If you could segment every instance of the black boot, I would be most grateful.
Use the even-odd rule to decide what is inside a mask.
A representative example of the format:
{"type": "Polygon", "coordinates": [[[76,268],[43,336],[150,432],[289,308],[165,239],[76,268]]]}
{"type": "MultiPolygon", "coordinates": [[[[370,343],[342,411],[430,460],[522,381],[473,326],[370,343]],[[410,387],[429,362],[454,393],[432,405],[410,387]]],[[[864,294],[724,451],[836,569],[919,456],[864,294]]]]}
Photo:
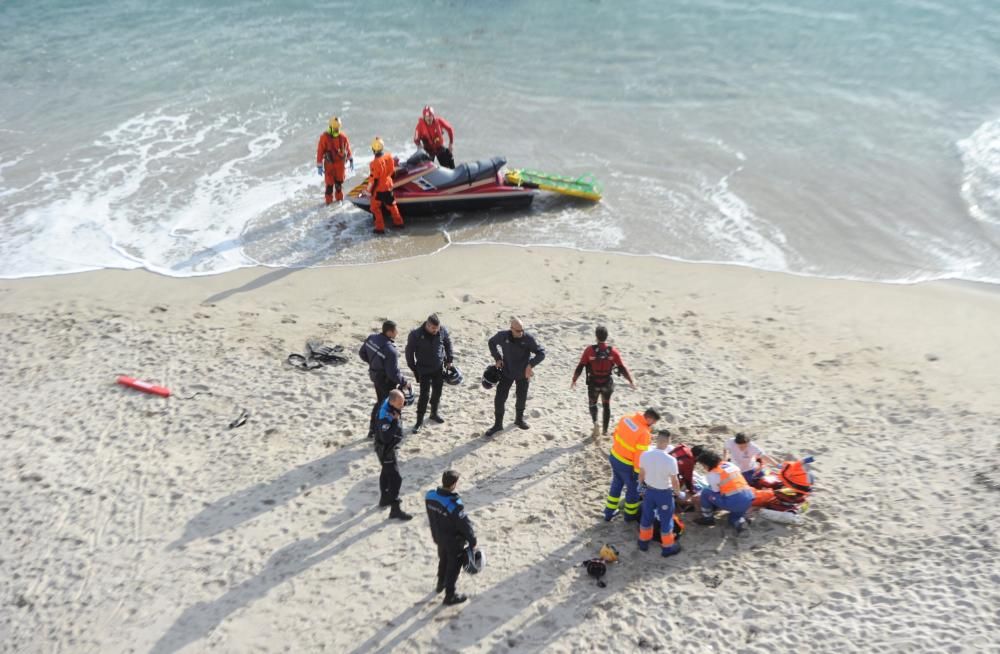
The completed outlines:
{"type": "Polygon", "coordinates": [[[418,433],[421,429],[423,425],[423,418],[419,416],[418,417],[415,424],[412,430],[412,433],[418,433]]]}
{"type": "Polygon", "coordinates": [[[437,424],[443,424],[445,421],[438,413],[436,409],[432,409],[430,416],[431,421],[437,424]]]}
{"type": "Polygon", "coordinates": [[[515,421],[515,425],[522,430],[526,430],[530,428],[524,419],[523,414],[517,414],[515,421]]]}
{"type": "Polygon", "coordinates": [[[491,437],[503,431],[503,424],[494,424],[493,426],[484,432],[484,436],[491,437]]]}
{"type": "Polygon", "coordinates": [[[456,595],[449,596],[444,599],[443,604],[448,605],[454,605],[459,604],[464,602],[468,599],[466,595],[459,593],[454,594],[456,595]]]}
{"type": "Polygon", "coordinates": [[[411,520],[413,516],[405,512],[401,509],[399,500],[392,503],[392,507],[389,515],[389,519],[397,519],[403,521],[407,521],[411,520]]]}

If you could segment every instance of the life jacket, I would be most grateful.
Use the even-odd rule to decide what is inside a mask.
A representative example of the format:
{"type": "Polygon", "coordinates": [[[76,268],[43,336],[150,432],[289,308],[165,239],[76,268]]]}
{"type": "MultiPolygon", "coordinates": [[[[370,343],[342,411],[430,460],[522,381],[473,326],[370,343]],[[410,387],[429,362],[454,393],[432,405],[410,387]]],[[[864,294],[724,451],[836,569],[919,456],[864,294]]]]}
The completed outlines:
{"type": "Polygon", "coordinates": [[[633,416],[622,418],[614,431],[611,454],[614,458],[627,465],[632,466],[635,471],[639,472],[639,459],[642,453],[648,449],[650,441],[650,431],[643,414],[638,413],[633,416]]]}
{"type": "Polygon", "coordinates": [[[370,165],[372,190],[371,188],[372,193],[384,192],[393,190],[393,182],[392,178],[395,168],[392,155],[387,152],[375,158],[374,158],[370,165]]]}
{"type": "Polygon", "coordinates": [[[678,475],[686,488],[690,491],[694,490],[693,478],[696,459],[688,444],[679,443],[669,453],[676,459],[678,466],[678,475]]]}
{"type": "Polygon", "coordinates": [[[789,489],[799,493],[806,494],[811,493],[813,480],[811,474],[807,468],[807,462],[800,460],[792,462],[784,462],[780,470],[779,475],[784,485],[789,489]]]}
{"type": "Polygon", "coordinates": [[[719,492],[723,495],[730,496],[750,488],[738,467],[730,462],[724,462],[712,470],[711,472],[718,474],[720,478],[719,485],[719,492]]]}
{"type": "Polygon", "coordinates": [[[318,159],[321,157],[324,161],[331,162],[342,162],[351,156],[350,145],[346,135],[339,132],[337,136],[333,136],[327,131],[320,137],[318,159]]]}
{"type": "Polygon", "coordinates": [[[616,366],[615,362],[612,356],[612,347],[605,343],[598,343],[589,347],[589,351],[590,357],[586,367],[586,379],[588,385],[601,386],[607,385],[616,366]]]}

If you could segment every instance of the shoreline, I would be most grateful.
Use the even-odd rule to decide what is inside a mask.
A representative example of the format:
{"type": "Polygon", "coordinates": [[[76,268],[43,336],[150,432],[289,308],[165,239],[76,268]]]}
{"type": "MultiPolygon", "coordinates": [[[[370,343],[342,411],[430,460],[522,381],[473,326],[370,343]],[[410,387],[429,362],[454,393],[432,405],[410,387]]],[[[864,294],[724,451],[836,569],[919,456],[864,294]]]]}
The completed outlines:
{"type": "Polygon", "coordinates": [[[1000,384],[1000,295],[947,283],[903,285],[816,279],[747,269],[551,248],[479,246],[449,249],[420,260],[336,268],[246,269],[192,279],[116,270],[0,282],[5,333],[0,336],[0,436],[10,454],[0,461],[0,489],[10,498],[2,513],[9,535],[0,623],[15,649],[53,651],[323,651],[587,651],[676,647],[699,652],[716,639],[751,653],[804,646],[818,652],[871,648],[983,650],[996,643],[991,626],[999,592],[989,573],[999,505],[989,501],[998,481],[987,452],[1000,451],[995,390],[1000,384]],[[816,456],[816,502],[800,527],[755,520],[749,539],[736,541],[723,528],[688,525],[681,554],[668,560],[636,551],[632,525],[600,520],[609,478],[606,441],[592,441],[584,392],[568,390],[573,369],[597,322],[605,322],[640,388],[616,387],[613,420],[651,405],[662,409],[668,427],[687,441],[717,447],[735,431],[749,428],[776,457],[816,456]],[[403,505],[416,519],[401,526],[376,509],[378,466],[364,436],[373,393],[355,348],[386,316],[398,322],[403,336],[434,310],[450,330],[465,384],[446,388],[441,410],[447,422],[409,436],[402,449],[403,505]],[[435,565],[421,499],[449,466],[463,472],[461,491],[489,562],[482,574],[458,581],[471,600],[458,609],[443,609],[432,590],[435,565]],[[529,431],[509,429],[493,439],[481,434],[492,421],[492,395],[476,383],[487,358],[485,341],[516,312],[548,351],[528,394],[529,431]],[[349,363],[304,373],[283,362],[313,337],[346,347],[349,363]],[[599,589],[579,566],[607,542],[623,554],[599,589]],[[154,380],[176,392],[167,400],[116,387],[116,373],[154,380]],[[244,408],[251,416],[241,428],[226,427],[244,408]]]}

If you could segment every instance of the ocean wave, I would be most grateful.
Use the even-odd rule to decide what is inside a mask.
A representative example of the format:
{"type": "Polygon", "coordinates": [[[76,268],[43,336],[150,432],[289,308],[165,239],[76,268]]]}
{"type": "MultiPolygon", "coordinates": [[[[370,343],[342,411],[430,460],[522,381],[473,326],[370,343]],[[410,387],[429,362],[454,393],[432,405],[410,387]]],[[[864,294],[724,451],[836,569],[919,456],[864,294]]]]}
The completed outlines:
{"type": "Polygon", "coordinates": [[[971,136],[956,143],[963,163],[963,176],[961,192],[971,216],[979,221],[1000,226],[1000,118],[983,123],[971,136]]]}

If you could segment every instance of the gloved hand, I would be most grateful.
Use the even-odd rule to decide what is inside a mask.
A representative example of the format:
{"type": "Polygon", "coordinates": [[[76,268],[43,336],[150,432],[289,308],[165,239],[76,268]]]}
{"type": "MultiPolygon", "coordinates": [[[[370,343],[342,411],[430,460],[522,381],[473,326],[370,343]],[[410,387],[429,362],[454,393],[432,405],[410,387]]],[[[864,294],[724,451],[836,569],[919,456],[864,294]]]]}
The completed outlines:
{"type": "Polygon", "coordinates": [[[353,174],[354,170],[355,170],[353,157],[352,157],[348,159],[349,168],[352,174],[353,174]]]}
{"type": "Polygon", "coordinates": [[[318,164],[317,167],[317,171],[320,176],[323,176],[324,174],[324,170],[322,165],[318,164]]]}
{"type": "Polygon", "coordinates": [[[684,490],[676,492],[676,496],[678,500],[684,502],[687,498],[687,494],[684,490]]]}

